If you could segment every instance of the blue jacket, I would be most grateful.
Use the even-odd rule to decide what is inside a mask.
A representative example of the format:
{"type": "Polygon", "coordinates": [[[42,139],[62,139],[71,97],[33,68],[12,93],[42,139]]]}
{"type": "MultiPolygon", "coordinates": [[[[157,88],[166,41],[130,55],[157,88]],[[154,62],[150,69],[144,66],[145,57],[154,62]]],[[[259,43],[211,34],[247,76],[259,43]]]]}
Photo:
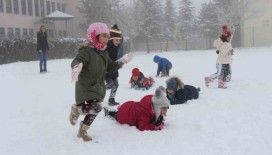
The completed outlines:
{"type": "Polygon", "coordinates": [[[155,55],[153,59],[154,62],[158,64],[157,72],[157,76],[159,76],[160,72],[166,72],[166,70],[170,70],[172,68],[172,64],[168,59],[160,57],[156,55],[155,55]]]}

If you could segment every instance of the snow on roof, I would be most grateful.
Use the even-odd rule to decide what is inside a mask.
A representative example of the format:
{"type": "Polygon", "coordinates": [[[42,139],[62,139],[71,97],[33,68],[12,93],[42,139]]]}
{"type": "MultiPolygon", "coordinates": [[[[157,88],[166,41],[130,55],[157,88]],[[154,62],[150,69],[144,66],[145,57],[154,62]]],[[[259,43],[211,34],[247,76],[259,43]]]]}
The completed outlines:
{"type": "Polygon", "coordinates": [[[64,13],[60,11],[57,10],[53,12],[45,17],[45,19],[70,19],[75,17],[69,14],[65,13],[64,13]]]}

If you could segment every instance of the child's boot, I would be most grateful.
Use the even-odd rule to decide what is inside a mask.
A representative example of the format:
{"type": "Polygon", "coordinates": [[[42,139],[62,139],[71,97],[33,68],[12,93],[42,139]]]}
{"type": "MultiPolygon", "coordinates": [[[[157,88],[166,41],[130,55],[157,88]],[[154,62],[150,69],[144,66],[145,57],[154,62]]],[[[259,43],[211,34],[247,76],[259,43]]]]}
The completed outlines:
{"type": "Polygon", "coordinates": [[[218,82],[218,88],[225,89],[227,88],[226,83],[227,82],[225,82],[221,79],[219,79],[218,82]]]}
{"type": "Polygon", "coordinates": [[[90,137],[87,133],[87,130],[91,127],[81,122],[80,125],[80,126],[77,136],[78,138],[82,138],[84,140],[82,141],[88,142],[86,141],[91,141],[92,140],[91,135],[90,137]]]}
{"type": "Polygon", "coordinates": [[[205,79],[205,83],[206,87],[209,87],[209,84],[214,81],[209,77],[205,77],[204,81],[205,79]]]}
{"type": "Polygon", "coordinates": [[[73,125],[75,125],[78,119],[80,114],[78,110],[78,108],[75,103],[73,106],[72,104],[70,115],[70,123],[73,125]]]}

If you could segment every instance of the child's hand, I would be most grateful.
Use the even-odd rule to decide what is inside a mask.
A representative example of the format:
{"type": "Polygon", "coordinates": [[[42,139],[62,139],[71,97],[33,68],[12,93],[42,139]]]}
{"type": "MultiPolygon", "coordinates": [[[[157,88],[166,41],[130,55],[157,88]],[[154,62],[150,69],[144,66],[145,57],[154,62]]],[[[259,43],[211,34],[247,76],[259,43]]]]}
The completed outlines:
{"type": "Polygon", "coordinates": [[[126,54],[119,59],[119,61],[120,61],[124,64],[126,64],[130,62],[133,58],[133,54],[131,53],[127,53],[129,54],[126,54]]]}
{"type": "Polygon", "coordinates": [[[83,65],[83,63],[79,63],[79,64],[74,66],[72,70],[72,82],[75,81],[77,82],[78,81],[78,77],[82,69],[83,65]]]}

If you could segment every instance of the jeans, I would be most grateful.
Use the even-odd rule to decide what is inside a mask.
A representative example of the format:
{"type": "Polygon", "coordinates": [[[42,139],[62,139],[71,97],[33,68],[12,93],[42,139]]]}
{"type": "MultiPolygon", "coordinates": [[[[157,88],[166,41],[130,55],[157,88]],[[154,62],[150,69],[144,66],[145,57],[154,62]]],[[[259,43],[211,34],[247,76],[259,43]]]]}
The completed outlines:
{"type": "Polygon", "coordinates": [[[40,72],[47,71],[47,52],[45,51],[39,50],[38,53],[39,58],[40,62],[39,64],[40,70],[40,72]]]}

